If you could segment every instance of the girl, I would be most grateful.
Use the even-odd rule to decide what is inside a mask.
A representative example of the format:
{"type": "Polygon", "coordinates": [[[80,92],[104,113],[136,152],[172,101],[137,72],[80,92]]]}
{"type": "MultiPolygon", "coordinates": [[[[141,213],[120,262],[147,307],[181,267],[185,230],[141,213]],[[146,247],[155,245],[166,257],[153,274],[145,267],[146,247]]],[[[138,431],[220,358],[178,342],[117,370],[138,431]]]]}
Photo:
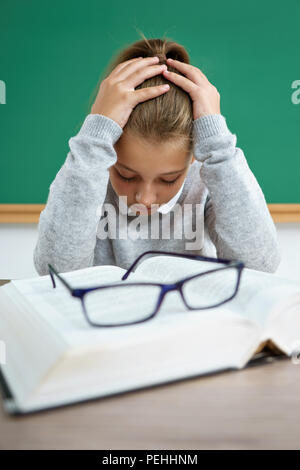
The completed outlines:
{"type": "Polygon", "coordinates": [[[201,70],[189,64],[189,56],[184,47],[165,38],[148,40],[144,37],[121,52],[111,66],[100,86],[94,103],[77,135],[69,140],[70,152],[51,185],[46,206],[40,215],[37,243],[34,250],[34,265],[40,275],[47,275],[49,262],[61,273],[97,265],[116,265],[127,269],[142,252],[149,250],[162,250],[241,260],[248,268],[275,273],[281,259],[276,230],[261,189],[247,162],[242,150],[236,146],[236,135],[230,132],[220,110],[220,95],[201,70]]]}

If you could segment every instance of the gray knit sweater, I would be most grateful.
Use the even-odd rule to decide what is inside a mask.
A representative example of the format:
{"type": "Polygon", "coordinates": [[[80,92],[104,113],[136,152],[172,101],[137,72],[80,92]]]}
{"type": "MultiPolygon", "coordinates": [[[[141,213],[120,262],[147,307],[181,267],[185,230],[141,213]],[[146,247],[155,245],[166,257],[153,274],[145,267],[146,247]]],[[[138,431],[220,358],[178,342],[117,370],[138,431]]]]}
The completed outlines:
{"type": "Polygon", "coordinates": [[[138,255],[147,250],[162,250],[239,260],[243,261],[246,267],[267,272],[275,272],[279,265],[281,258],[276,229],[269,212],[263,192],[248,165],[242,150],[236,146],[237,137],[229,131],[224,116],[218,114],[202,116],[194,121],[194,162],[189,168],[181,194],[173,210],[166,214],[156,212],[150,216],[130,215],[123,212],[117,195],[110,184],[108,168],[118,160],[114,145],[124,130],[113,120],[100,114],[88,114],[77,135],[69,139],[69,151],[66,159],[51,185],[46,205],[40,216],[38,228],[38,237],[33,256],[35,268],[40,275],[49,274],[47,263],[51,263],[60,273],[97,265],[116,265],[127,269],[138,255]],[[160,232],[151,229],[154,220],[160,232]]]}

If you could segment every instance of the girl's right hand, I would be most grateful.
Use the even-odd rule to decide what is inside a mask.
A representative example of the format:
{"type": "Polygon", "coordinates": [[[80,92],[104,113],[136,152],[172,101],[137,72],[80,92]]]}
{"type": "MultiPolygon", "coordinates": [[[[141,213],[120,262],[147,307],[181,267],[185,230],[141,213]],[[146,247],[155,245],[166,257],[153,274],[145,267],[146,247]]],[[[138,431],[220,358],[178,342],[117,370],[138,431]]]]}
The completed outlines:
{"type": "Polygon", "coordinates": [[[134,107],[139,103],[158,96],[166,92],[170,88],[164,88],[164,85],[149,87],[137,90],[133,89],[148,78],[163,72],[168,67],[164,64],[154,65],[159,61],[158,57],[148,57],[146,58],[137,58],[121,63],[101,82],[97,96],[91,110],[91,114],[100,114],[110,118],[117,122],[121,128],[124,128],[134,107]]]}

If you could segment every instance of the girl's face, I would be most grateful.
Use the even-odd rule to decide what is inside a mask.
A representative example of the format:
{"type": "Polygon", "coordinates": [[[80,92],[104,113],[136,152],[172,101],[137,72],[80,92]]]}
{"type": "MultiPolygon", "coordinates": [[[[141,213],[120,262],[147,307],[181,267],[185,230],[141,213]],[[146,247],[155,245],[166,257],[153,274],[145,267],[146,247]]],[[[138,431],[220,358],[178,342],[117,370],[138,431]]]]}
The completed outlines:
{"type": "MultiPolygon", "coordinates": [[[[156,204],[159,206],[169,201],[179,190],[184,181],[191,163],[195,160],[194,156],[180,148],[176,149],[166,143],[157,145],[133,137],[128,134],[123,134],[119,139],[114,146],[117,156],[117,162],[109,170],[110,180],[113,188],[118,196],[127,196],[127,206],[141,204],[147,207],[147,214],[155,212],[155,209],[151,211],[151,204],[156,204]]],[[[143,214],[142,207],[140,214],[143,214]]]]}

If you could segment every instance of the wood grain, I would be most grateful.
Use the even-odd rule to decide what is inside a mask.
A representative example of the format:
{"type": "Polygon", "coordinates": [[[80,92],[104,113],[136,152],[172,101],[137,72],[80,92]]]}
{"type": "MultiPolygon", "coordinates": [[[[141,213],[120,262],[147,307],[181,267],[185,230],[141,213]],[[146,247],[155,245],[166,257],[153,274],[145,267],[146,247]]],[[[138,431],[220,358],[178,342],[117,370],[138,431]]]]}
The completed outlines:
{"type": "MultiPolygon", "coordinates": [[[[0,223],[38,223],[41,211],[45,208],[45,204],[0,204],[0,223]]],[[[273,219],[274,223],[300,222],[300,204],[268,204],[268,208],[273,219]]]]}
{"type": "Polygon", "coordinates": [[[230,371],[159,386],[62,408],[19,417],[9,417],[0,409],[0,449],[181,449],[300,449],[300,366],[293,365],[288,358],[272,363],[236,371],[230,371]]]}

